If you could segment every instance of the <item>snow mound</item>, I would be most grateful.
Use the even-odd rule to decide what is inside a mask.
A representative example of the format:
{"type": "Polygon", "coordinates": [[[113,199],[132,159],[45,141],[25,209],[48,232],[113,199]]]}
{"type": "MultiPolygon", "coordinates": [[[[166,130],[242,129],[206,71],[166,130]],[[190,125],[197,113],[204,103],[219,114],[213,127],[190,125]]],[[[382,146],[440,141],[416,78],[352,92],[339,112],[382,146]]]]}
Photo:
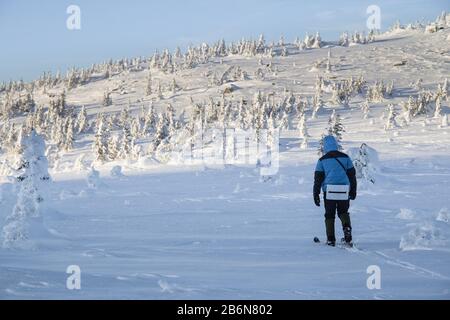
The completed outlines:
{"type": "Polygon", "coordinates": [[[65,190],[64,188],[59,194],[59,199],[62,201],[73,198],[79,196],[76,193],[70,190],[65,190]]]}
{"type": "Polygon", "coordinates": [[[111,169],[110,173],[112,177],[122,177],[124,176],[122,172],[122,167],[118,165],[116,166],[115,166],[111,169]]]}
{"type": "Polygon", "coordinates": [[[150,168],[160,164],[160,162],[153,157],[151,156],[144,156],[139,158],[135,165],[136,165],[137,168],[150,168]]]}
{"type": "Polygon", "coordinates": [[[436,219],[438,221],[449,223],[450,221],[450,210],[449,212],[448,208],[444,207],[445,208],[441,208],[436,219]]]}
{"type": "Polygon", "coordinates": [[[430,223],[424,223],[426,224],[417,225],[405,235],[401,239],[400,243],[399,248],[404,251],[421,250],[430,250],[442,248],[447,248],[449,243],[447,239],[440,229],[436,227],[430,223]]]}
{"type": "Polygon", "coordinates": [[[100,173],[93,167],[92,167],[87,177],[87,182],[88,188],[92,190],[96,190],[104,185],[100,178],[100,173]]]}
{"type": "Polygon", "coordinates": [[[415,214],[412,210],[404,208],[401,208],[399,213],[396,216],[396,218],[406,220],[411,220],[415,218],[415,214]]]}

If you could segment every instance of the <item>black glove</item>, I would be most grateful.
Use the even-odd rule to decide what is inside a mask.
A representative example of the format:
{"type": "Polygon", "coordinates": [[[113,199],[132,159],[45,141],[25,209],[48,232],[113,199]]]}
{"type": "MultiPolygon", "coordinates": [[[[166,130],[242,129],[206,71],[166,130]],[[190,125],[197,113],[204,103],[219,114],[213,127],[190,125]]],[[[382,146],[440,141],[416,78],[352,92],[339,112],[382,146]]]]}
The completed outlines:
{"type": "Polygon", "coordinates": [[[320,196],[318,194],[314,194],[314,202],[317,207],[320,207],[320,196]]]}
{"type": "Polygon", "coordinates": [[[351,192],[349,195],[350,200],[355,200],[356,198],[356,192],[351,192]]]}

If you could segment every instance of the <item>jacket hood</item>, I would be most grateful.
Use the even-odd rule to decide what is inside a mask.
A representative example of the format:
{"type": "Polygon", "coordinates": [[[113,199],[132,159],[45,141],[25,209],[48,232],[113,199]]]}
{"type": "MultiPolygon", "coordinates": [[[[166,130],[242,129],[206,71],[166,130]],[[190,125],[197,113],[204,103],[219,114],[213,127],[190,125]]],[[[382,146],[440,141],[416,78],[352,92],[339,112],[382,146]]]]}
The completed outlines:
{"type": "Polygon", "coordinates": [[[338,145],[336,140],[334,136],[330,135],[326,136],[325,136],[323,140],[323,146],[324,154],[325,154],[331,151],[337,151],[338,149],[338,145]]]}

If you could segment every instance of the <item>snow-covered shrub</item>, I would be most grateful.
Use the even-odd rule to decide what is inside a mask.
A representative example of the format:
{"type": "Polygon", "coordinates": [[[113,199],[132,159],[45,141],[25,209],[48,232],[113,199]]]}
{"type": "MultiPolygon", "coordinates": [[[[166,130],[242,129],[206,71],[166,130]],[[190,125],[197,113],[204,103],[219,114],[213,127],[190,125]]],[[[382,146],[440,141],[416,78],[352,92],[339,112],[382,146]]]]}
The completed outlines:
{"type": "Polygon", "coordinates": [[[42,227],[42,221],[41,204],[44,200],[43,196],[45,185],[49,182],[50,178],[48,171],[48,162],[45,153],[45,140],[33,130],[28,135],[23,138],[22,143],[23,147],[20,161],[19,174],[17,178],[18,188],[17,202],[13,210],[12,214],[7,217],[2,234],[4,247],[24,247],[28,246],[33,229],[42,227]]]}

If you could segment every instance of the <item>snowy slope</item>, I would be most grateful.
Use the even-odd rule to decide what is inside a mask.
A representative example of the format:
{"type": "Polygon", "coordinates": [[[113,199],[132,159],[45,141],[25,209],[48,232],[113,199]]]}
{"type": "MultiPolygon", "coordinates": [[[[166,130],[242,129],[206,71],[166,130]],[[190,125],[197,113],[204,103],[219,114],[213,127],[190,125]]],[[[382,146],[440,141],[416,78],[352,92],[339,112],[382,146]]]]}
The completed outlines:
{"type": "MultiPolygon", "coordinates": [[[[380,36],[375,43],[348,47],[331,46],[332,72],[327,76],[341,79],[363,75],[368,82],[395,80],[395,96],[385,103],[373,104],[370,119],[364,119],[360,107],[365,97],[355,96],[348,107],[336,107],[345,127],[343,146],[347,150],[366,143],[379,153],[375,185],[361,184],[357,199],[350,208],[356,245],[354,249],[330,248],[312,243],[313,236],[324,238],[323,208],[314,207],[311,193],[318,143],[334,106],[327,103],[316,119],[307,119],[310,143],[306,150],[300,149],[297,130],[282,132],[280,143],[280,171],[268,181],[262,179],[255,165],[239,166],[188,165],[177,162],[162,164],[155,161],[118,161],[95,166],[101,177],[97,188],[89,188],[86,179],[88,171],[74,168],[74,160],[84,153],[87,167],[94,160],[91,148],[92,134],[76,141],[74,150],[60,155],[59,163],[50,170],[53,180],[45,201],[44,219],[51,236],[36,240],[37,249],[29,251],[0,249],[0,299],[52,298],[219,299],[399,299],[450,299],[450,203],[448,198],[450,181],[450,127],[440,127],[441,119],[422,116],[413,119],[410,125],[384,131],[385,120],[380,119],[387,103],[398,104],[416,91],[410,84],[422,78],[424,87],[433,90],[450,74],[450,28],[431,34],[414,31],[403,31],[380,36]],[[66,290],[66,267],[77,264],[82,270],[82,290],[66,290]],[[369,290],[366,285],[367,267],[377,265],[381,270],[382,290],[369,290]],[[110,171],[114,165],[122,165],[124,176],[112,177],[110,171]],[[407,65],[393,66],[404,59],[407,65]]],[[[171,101],[178,113],[189,112],[191,96],[196,102],[219,96],[217,87],[210,88],[204,74],[212,70],[225,71],[229,65],[238,65],[252,76],[258,67],[256,58],[232,56],[177,73],[175,78],[183,90],[174,94],[166,92],[163,101],[145,95],[147,71],[124,73],[75,88],[67,93],[68,104],[85,105],[92,120],[98,112],[118,112],[130,102],[135,113],[153,98],[156,109],[162,109],[171,101]],[[129,94],[112,94],[114,106],[101,107],[104,92],[117,86],[123,82],[129,94]]],[[[233,83],[239,87],[233,96],[250,98],[259,90],[265,92],[291,90],[297,95],[312,95],[317,74],[323,75],[323,70],[311,70],[314,62],[326,58],[329,48],[321,48],[272,59],[276,72],[261,80],[252,79],[233,83]]],[[[12,210],[16,199],[12,185],[3,176],[0,188],[0,228],[12,210]]],[[[168,84],[174,76],[155,72],[153,78],[168,84]]],[[[49,104],[48,95],[36,93],[35,100],[40,104],[49,104]]],[[[449,101],[443,101],[443,114],[450,114],[449,101]]],[[[337,227],[337,237],[342,231],[337,227]]]]}

